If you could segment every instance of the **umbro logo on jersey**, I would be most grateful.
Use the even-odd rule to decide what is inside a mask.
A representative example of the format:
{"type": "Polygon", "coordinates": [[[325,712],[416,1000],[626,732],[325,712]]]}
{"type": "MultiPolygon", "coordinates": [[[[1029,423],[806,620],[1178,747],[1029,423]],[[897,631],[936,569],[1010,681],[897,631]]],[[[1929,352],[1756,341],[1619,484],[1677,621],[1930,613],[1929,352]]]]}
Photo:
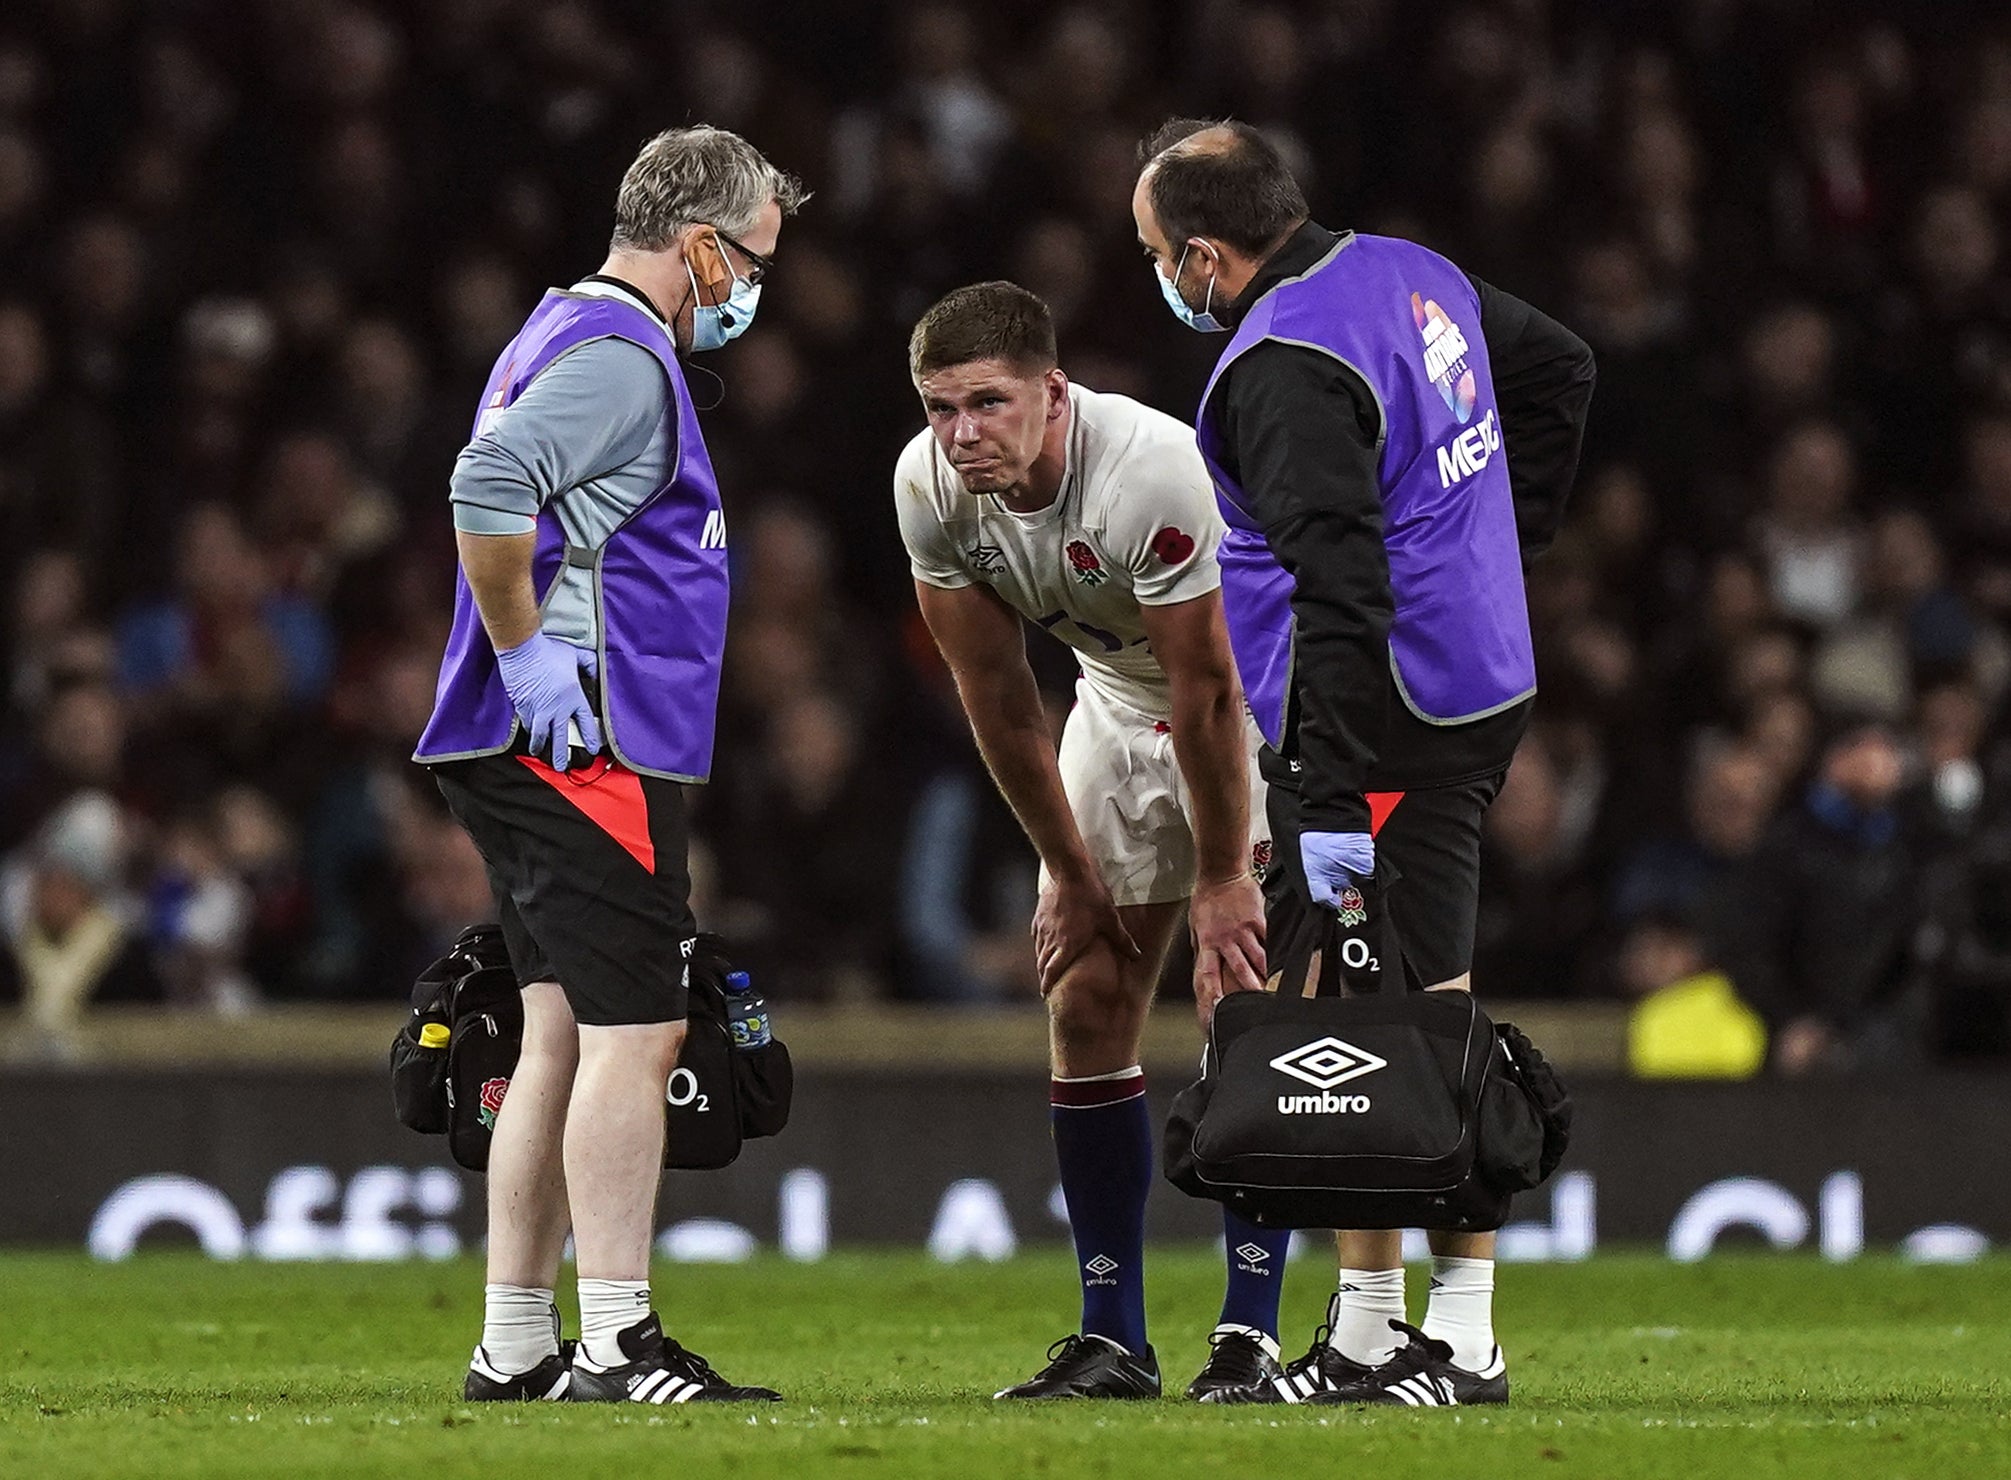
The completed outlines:
{"type": "Polygon", "coordinates": [[[1386,1067],[1386,1059],[1330,1035],[1299,1046],[1272,1059],[1269,1066],[1323,1092],[1386,1067]]]}
{"type": "Polygon", "coordinates": [[[727,548],[727,532],[723,509],[714,508],[707,513],[700,541],[701,550],[723,550],[727,548]]]}
{"type": "Polygon", "coordinates": [[[980,543],[971,547],[965,554],[976,574],[989,577],[1003,574],[1006,568],[1005,555],[1002,547],[980,543]]]}

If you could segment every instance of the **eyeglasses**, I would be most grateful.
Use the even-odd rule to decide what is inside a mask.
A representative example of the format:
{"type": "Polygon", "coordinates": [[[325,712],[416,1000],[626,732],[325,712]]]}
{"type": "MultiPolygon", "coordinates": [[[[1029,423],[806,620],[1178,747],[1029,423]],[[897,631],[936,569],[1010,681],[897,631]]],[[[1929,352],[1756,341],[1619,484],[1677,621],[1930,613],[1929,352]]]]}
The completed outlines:
{"type": "Polygon", "coordinates": [[[752,267],[746,278],[750,285],[759,285],[768,273],[774,269],[775,263],[773,259],[753,251],[724,230],[714,226],[717,237],[743,256],[752,267]]]}

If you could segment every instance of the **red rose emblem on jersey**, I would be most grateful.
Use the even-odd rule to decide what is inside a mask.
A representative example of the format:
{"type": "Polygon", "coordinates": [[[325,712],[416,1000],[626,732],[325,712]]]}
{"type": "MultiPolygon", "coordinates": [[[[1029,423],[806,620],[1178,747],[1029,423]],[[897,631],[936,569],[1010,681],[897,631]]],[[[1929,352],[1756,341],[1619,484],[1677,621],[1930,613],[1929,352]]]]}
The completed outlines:
{"type": "Polygon", "coordinates": [[[1101,583],[1106,577],[1098,555],[1084,540],[1069,541],[1065,549],[1065,554],[1078,581],[1085,585],[1094,586],[1101,583]]]}
{"type": "Polygon", "coordinates": [[[485,1127],[493,1129],[510,1083],[509,1078],[499,1077],[487,1080],[481,1085],[478,1118],[485,1127]]]}
{"type": "Polygon", "coordinates": [[[1153,553],[1165,564],[1177,565],[1187,560],[1195,551],[1195,543],[1192,537],[1176,527],[1169,526],[1160,530],[1154,538],[1152,544],[1153,553]]]}

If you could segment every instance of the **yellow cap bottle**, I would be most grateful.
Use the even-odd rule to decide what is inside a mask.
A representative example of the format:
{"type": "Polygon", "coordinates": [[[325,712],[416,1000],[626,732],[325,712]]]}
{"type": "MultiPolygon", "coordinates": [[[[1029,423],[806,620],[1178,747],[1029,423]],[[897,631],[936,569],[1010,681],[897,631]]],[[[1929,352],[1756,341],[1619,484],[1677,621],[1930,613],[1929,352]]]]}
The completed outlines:
{"type": "Polygon", "coordinates": [[[418,1041],[421,1047],[431,1049],[445,1048],[451,1036],[451,1030],[447,1024],[438,1022],[428,1022],[422,1026],[418,1041]]]}

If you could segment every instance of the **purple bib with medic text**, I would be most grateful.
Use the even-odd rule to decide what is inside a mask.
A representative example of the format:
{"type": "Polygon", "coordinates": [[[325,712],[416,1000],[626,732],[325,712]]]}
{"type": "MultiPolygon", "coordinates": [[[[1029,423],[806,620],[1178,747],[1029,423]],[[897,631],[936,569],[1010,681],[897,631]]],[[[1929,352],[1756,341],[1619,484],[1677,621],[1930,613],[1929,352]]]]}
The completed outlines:
{"type": "MultiPolygon", "coordinates": [[[[481,417],[514,402],[544,368],[581,343],[610,336],[627,339],[650,351],[662,365],[671,393],[666,415],[676,417],[676,458],[670,477],[595,551],[568,548],[557,517],[548,508],[538,516],[533,575],[542,602],[565,561],[593,569],[598,613],[601,709],[611,756],[635,771],[683,781],[704,781],[710,770],[729,598],[725,525],[716,480],[673,343],[659,320],[625,301],[550,291],[499,357],[483,396],[481,417]]],[[[433,763],[508,751],[519,725],[464,574],[457,581],[455,617],[438,681],[435,708],[414,759],[433,763]]]]}
{"type": "Polygon", "coordinates": [[[1223,443],[1211,406],[1222,375],[1238,357],[1265,339],[1300,345],[1331,355],[1357,372],[1377,398],[1383,419],[1379,475],[1394,610],[1389,640],[1393,675],[1405,703],[1420,719],[1445,726],[1471,722],[1510,707],[1535,692],[1535,673],[1514,511],[1477,291],[1457,266],[1425,248],[1393,238],[1347,235],[1315,267],[1267,292],[1240,322],[1205,391],[1196,429],[1229,530],[1219,549],[1225,607],[1239,672],[1258,724],[1273,746],[1282,741],[1292,681],[1292,578],[1275,560],[1241,489],[1223,470],[1223,443]]]}

